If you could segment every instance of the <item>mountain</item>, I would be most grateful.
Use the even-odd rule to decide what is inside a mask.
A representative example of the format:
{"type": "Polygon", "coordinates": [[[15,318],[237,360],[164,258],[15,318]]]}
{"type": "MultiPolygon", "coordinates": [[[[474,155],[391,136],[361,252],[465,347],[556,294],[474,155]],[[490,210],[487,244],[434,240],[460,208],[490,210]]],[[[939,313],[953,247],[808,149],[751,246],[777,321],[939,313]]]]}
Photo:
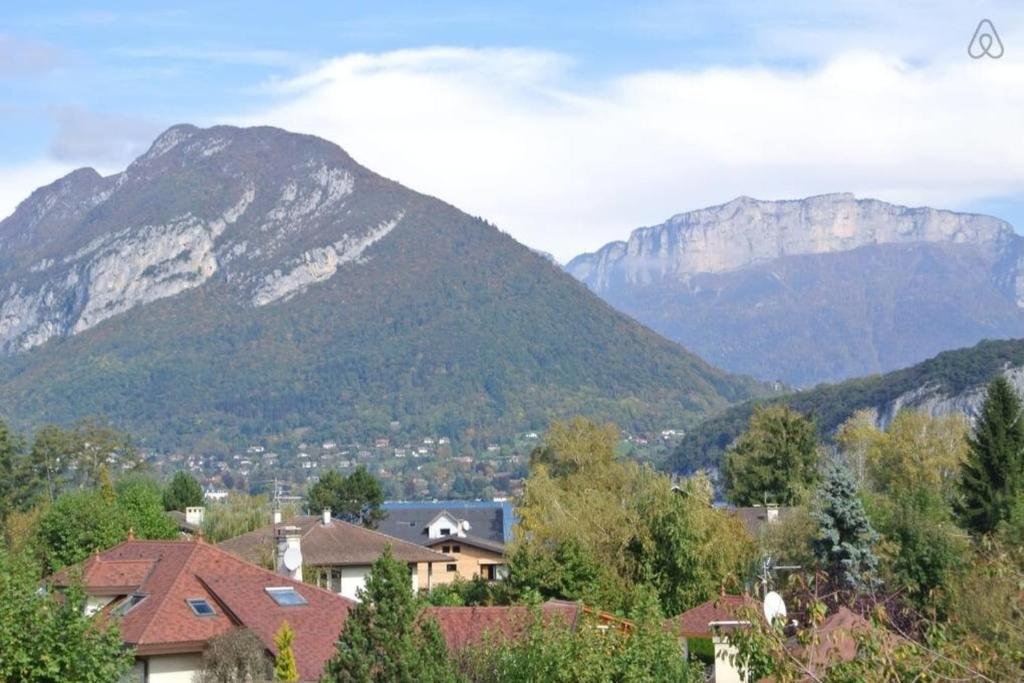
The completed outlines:
{"type": "Polygon", "coordinates": [[[887,371],[911,365],[945,350],[971,345],[982,339],[1024,337],[1024,241],[1006,222],[986,216],[898,206],[845,194],[832,194],[794,201],[760,201],[743,197],[723,205],[675,216],[661,225],[635,230],[627,242],[614,242],[593,253],[575,257],[565,269],[615,307],[727,370],[802,386],[887,371]]]}
{"type": "Polygon", "coordinates": [[[1024,395],[1024,340],[982,341],[974,347],[944,352],[917,365],[882,375],[850,380],[833,385],[827,385],[763,401],[751,401],[736,406],[703,422],[685,436],[672,457],[672,466],[679,471],[688,472],[704,467],[715,467],[725,449],[746,427],[755,405],[771,402],[783,403],[813,417],[823,438],[830,439],[837,427],[857,410],[873,410],[878,426],[886,426],[902,408],[916,410],[935,416],[962,413],[973,419],[978,415],[987,384],[998,374],[1004,374],[1024,395]]]}
{"type": "Polygon", "coordinates": [[[219,448],[268,436],[351,437],[406,433],[480,438],[542,427],[550,418],[584,411],[637,430],[694,419],[766,390],[754,380],[728,375],[610,308],[560,269],[482,220],[368,171],[331,142],[270,128],[197,127],[181,124],[166,131],[126,171],[106,178],[84,168],[32,193],[0,227],[0,413],[23,427],[101,414],[160,448],[219,448]]]}

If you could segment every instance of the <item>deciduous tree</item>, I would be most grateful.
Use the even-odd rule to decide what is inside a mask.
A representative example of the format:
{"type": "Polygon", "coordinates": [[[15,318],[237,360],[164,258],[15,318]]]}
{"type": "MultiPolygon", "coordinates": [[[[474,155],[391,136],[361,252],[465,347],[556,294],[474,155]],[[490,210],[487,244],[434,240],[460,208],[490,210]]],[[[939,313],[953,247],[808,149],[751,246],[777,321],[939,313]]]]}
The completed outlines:
{"type": "Polygon", "coordinates": [[[24,683],[56,683],[66,681],[85,683],[106,683],[119,680],[130,668],[134,659],[131,650],[124,648],[116,623],[103,617],[88,617],[85,613],[85,595],[79,588],[71,586],[59,600],[48,591],[40,588],[40,577],[35,566],[27,557],[10,555],[0,544],[0,681],[24,683]]]}

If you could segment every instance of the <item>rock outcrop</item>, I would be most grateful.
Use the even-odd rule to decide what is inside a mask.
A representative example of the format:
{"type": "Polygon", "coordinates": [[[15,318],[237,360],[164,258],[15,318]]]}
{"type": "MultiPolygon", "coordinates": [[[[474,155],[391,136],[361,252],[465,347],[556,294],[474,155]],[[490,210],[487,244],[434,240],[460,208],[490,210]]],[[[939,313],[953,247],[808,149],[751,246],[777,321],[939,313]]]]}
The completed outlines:
{"type": "Polygon", "coordinates": [[[894,369],[916,362],[946,349],[969,345],[984,338],[1024,335],[1024,242],[1006,222],[993,217],[924,208],[910,208],[841,193],[791,201],[760,201],[743,197],[723,205],[675,216],[661,225],[635,230],[627,241],[610,243],[594,253],[579,255],[566,266],[567,271],[619,309],[730,370],[803,385],[894,369]]]}

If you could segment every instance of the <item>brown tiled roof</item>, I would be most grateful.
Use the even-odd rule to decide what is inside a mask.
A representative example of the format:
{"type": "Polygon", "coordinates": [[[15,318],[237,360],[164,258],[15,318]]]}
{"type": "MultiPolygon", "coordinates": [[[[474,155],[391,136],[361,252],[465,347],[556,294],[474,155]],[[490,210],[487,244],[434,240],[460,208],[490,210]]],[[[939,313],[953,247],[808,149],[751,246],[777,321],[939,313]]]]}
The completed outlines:
{"type": "Polygon", "coordinates": [[[490,551],[499,554],[504,555],[505,551],[505,545],[472,535],[464,536],[447,536],[431,539],[423,544],[427,547],[433,548],[442,545],[448,545],[463,544],[490,551]]]}
{"type": "Polygon", "coordinates": [[[269,558],[273,558],[275,529],[281,526],[297,526],[302,534],[301,545],[303,563],[312,566],[336,566],[371,565],[383,552],[386,546],[390,546],[394,558],[402,562],[453,562],[452,558],[419,545],[398,539],[364,527],[335,519],[328,525],[322,524],[320,516],[301,516],[277,525],[268,525],[262,528],[219,543],[219,547],[255,563],[263,563],[269,558]]]}
{"type": "MultiPolygon", "coordinates": [[[[795,655],[807,664],[808,674],[799,679],[800,683],[808,683],[819,680],[824,671],[832,664],[849,661],[855,657],[858,649],[857,634],[869,631],[873,627],[868,620],[845,607],[840,607],[836,612],[826,618],[818,628],[818,640],[806,647],[794,641],[790,645],[795,655]]],[[[883,639],[883,643],[890,648],[901,642],[900,636],[890,632],[883,639]]],[[[774,677],[763,678],[759,683],[773,683],[774,677]]]]}
{"type": "MultiPolygon", "coordinates": [[[[530,608],[523,606],[492,606],[488,607],[428,607],[424,612],[424,617],[436,619],[450,652],[455,653],[491,638],[515,638],[524,634],[531,624],[534,616],[530,608]]],[[[582,608],[578,603],[552,600],[541,605],[542,617],[552,623],[564,624],[568,628],[575,628],[582,608]]]]}
{"type": "Polygon", "coordinates": [[[759,603],[749,596],[722,595],[707,601],[665,622],[666,629],[681,637],[688,638],[707,638],[713,635],[710,623],[716,622],[737,620],[740,609],[744,607],[758,607],[759,603]]]}
{"type": "Polygon", "coordinates": [[[305,681],[318,678],[354,602],[325,590],[277,575],[206,543],[186,541],[148,541],[130,540],[95,556],[81,565],[52,577],[56,585],[66,585],[69,576],[81,575],[86,592],[93,595],[108,595],[113,582],[122,582],[123,595],[137,594],[147,596],[120,619],[121,637],[141,655],[180,652],[200,652],[209,640],[238,626],[250,628],[258,634],[270,652],[275,652],[273,636],[286,619],[296,631],[295,651],[300,674],[305,681]],[[264,589],[268,586],[290,586],[307,600],[306,606],[279,607],[264,589]],[[216,613],[210,616],[197,616],[185,601],[193,598],[208,600],[216,613]]]}
{"type": "Polygon", "coordinates": [[[151,559],[119,560],[106,560],[99,555],[94,555],[76,567],[62,570],[51,578],[58,585],[68,585],[71,576],[81,572],[80,581],[90,587],[90,593],[97,596],[113,597],[125,594],[132,591],[143,582],[153,568],[155,561],[151,559]]]}

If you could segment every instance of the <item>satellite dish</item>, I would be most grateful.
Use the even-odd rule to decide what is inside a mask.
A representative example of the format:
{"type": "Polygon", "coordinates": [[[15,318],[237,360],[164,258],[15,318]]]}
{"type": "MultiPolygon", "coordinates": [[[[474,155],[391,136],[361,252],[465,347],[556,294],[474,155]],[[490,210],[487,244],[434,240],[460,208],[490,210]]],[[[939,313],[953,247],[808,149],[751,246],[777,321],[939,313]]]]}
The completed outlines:
{"type": "Polygon", "coordinates": [[[285,568],[289,571],[295,571],[301,567],[302,561],[302,557],[300,549],[293,546],[286,549],[283,556],[282,561],[285,568]]]}
{"type": "Polygon", "coordinates": [[[772,591],[765,595],[763,607],[765,619],[771,624],[777,619],[785,619],[787,615],[787,609],[783,599],[779,593],[772,591]]]}

